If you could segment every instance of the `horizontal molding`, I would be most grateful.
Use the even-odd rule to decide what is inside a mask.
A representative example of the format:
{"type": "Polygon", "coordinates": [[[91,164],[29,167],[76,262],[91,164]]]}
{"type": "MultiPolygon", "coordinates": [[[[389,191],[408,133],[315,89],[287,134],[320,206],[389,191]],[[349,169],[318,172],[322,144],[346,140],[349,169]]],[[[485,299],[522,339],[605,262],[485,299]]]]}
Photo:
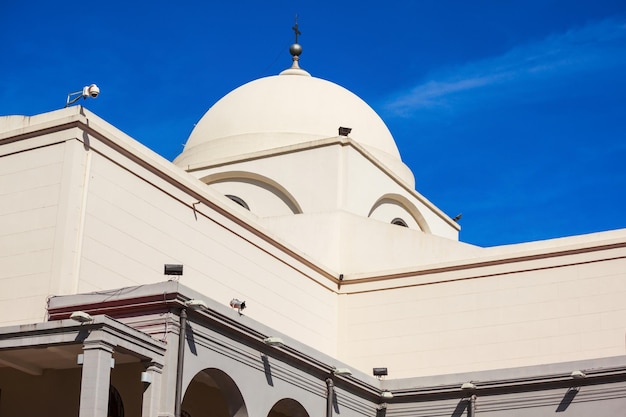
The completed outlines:
{"type": "Polygon", "coordinates": [[[364,278],[346,279],[342,282],[343,294],[357,294],[437,284],[484,278],[521,273],[531,272],[582,265],[626,259],[626,255],[601,257],[601,259],[568,262],[527,268],[517,268],[506,271],[490,272],[479,274],[468,274],[468,276],[448,279],[436,279],[415,283],[399,284],[363,290],[345,290],[346,287],[362,284],[373,283],[434,275],[460,271],[471,271],[476,269],[527,262],[531,261],[565,257],[574,255],[626,248],[626,242],[621,242],[610,244],[550,252],[524,256],[510,256],[488,261],[466,262],[431,268],[427,267],[385,275],[378,275],[364,278]]]}

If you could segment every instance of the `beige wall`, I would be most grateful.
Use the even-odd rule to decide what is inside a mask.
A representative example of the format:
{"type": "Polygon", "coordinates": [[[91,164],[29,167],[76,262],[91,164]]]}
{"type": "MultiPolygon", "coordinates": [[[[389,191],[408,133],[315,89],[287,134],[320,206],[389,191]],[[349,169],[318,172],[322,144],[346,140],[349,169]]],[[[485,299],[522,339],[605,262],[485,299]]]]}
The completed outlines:
{"type": "MultiPolygon", "coordinates": [[[[181,263],[186,267],[181,283],[226,306],[233,297],[245,300],[248,306],[240,320],[249,317],[368,373],[374,366],[386,366],[394,378],[410,376],[511,367],[624,354],[624,292],[626,231],[484,250],[441,238],[427,240],[399,237],[402,229],[362,218],[356,221],[346,214],[327,216],[323,222],[311,214],[307,228],[294,222],[283,224],[285,234],[306,235],[327,249],[308,252],[303,240],[292,239],[296,246],[283,243],[262,227],[257,217],[239,209],[212,190],[102,120],[82,110],[68,109],[59,112],[63,117],[38,131],[36,125],[26,125],[17,141],[1,131],[2,148],[0,174],[0,326],[43,321],[47,296],[109,290],[163,281],[164,263],[181,263]],[[340,287],[335,280],[344,266],[351,268],[340,287]],[[377,244],[386,247],[395,257],[376,250],[377,244]],[[363,228],[371,232],[358,234],[349,232],[363,228]]],[[[337,192],[332,198],[370,207],[376,200],[378,183],[368,189],[366,180],[348,176],[338,185],[331,169],[321,182],[337,192]]],[[[341,156],[328,146],[314,151],[318,157],[345,158],[346,166],[353,167],[366,161],[352,150],[341,156]]],[[[280,167],[266,162],[261,174],[273,179],[280,167]]],[[[314,203],[297,190],[292,193],[307,207],[314,203]]],[[[294,163],[305,165],[304,153],[294,153],[294,163]]],[[[285,183],[285,189],[296,190],[295,183],[285,183]]],[[[362,166],[354,172],[364,172],[371,167],[362,166]]]]}
{"type": "Polygon", "coordinates": [[[625,355],[626,291],[626,248],[622,247],[536,259],[518,260],[490,259],[488,265],[471,267],[458,264],[435,270],[387,278],[384,282],[367,282],[344,286],[346,294],[340,297],[340,358],[363,370],[384,366],[389,368],[389,377],[396,378],[514,367],[621,355],[625,355]]]}
{"type": "Polygon", "coordinates": [[[28,149],[23,141],[3,146],[0,155],[0,287],[5,289],[0,292],[0,324],[37,322],[46,318],[45,300],[49,294],[70,292],[76,288],[72,278],[73,263],[80,212],[80,199],[83,180],[85,155],[79,142],[66,139],[76,135],[77,131],[68,130],[61,135],[44,135],[30,142],[28,149]]]}
{"type": "MultiPolygon", "coordinates": [[[[181,283],[225,305],[234,297],[247,301],[242,321],[248,316],[331,355],[336,351],[336,298],[323,271],[290,249],[256,231],[259,225],[250,224],[250,219],[231,217],[232,206],[214,201],[223,199],[202,184],[95,116],[89,115],[89,132],[76,128],[62,128],[59,121],[58,131],[37,132],[37,124],[25,126],[33,131],[34,139],[17,140],[4,145],[1,169],[0,240],[0,325],[40,322],[45,319],[47,296],[105,290],[164,281],[163,268],[164,263],[182,263],[185,268],[181,283]]],[[[75,109],[67,109],[61,112],[80,118],[75,109]]]]}
{"type": "MultiPolygon", "coordinates": [[[[389,223],[397,216],[404,218],[411,227],[418,230],[417,223],[412,217],[418,217],[423,225],[422,230],[453,240],[458,240],[458,230],[450,220],[431,203],[396,177],[362,148],[353,142],[343,143],[336,138],[328,139],[257,155],[244,155],[238,160],[228,161],[213,167],[193,171],[190,173],[208,183],[231,176],[236,177],[246,173],[261,176],[281,185],[297,202],[303,213],[312,214],[344,211],[366,218],[375,212],[374,218],[389,223]],[[395,210],[389,213],[375,211],[376,204],[386,197],[390,199],[395,197],[406,205],[409,210],[395,210]]],[[[259,217],[273,217],[285,215],[285,211],[265,209],[273,206],[273,200],[269,198],[264,201],[263,196],[235,185],[221,182],[211,185],[223,194],[234,194],[250,202],[250,210],[259,217]]],[[[287,235],[285,239],[290,240],[293,236],[287,235]]]]}
{"type": "Polygon", "coordinates": [[[238,298],[246,301],[248,308],[244,313],[285,333],[289,334],[328,353],[334,353],[335,340],[328,337],[328,330],[336,327],[336,301],[332,292],[318,282],[323,279],[315,271],[254,234],[203,204],[197,204],[195,213],[191,205],[199,200],[138,167],[133,167],[131,172],[97,154],[92,158],[80,270],[79,293],[157,282],[167,279],[163,274],[163,263],[181,263],[185,268],[181,283],[227,305],[232,298],[238,298]]]}

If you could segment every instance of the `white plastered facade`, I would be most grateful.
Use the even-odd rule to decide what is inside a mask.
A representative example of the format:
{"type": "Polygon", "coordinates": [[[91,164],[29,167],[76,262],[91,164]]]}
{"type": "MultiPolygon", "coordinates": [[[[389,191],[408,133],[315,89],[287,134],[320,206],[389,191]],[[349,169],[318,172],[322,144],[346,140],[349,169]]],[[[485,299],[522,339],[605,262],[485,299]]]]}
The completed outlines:
{"type": "Polygon", "coordinates": [[[414,182],[383,122],[364,102],[342,88],[297,69],[245,85],[218,102],[199,122],[182,153],[172,164],[84,108],[76,107],[31,117],[13,116],[0,118],[0,326],[23,325],[47,320],[47,297],[98,292],[159,283],[164,263],[184,264],[183,284],[214,302],[226,305],[233,296],[247,300],[246,316],[315,351],[369,374],[373,367],[386,366],[392,378],[410,378],[603,359],[625,355],[626,230],[484,249],[458,241],[458,225],[417,191],[414,182]],[[338,135],[338,127],[353,128],[349,135],[338,135]],[[400,218],[407,227],[391,224],[400,218]]]}

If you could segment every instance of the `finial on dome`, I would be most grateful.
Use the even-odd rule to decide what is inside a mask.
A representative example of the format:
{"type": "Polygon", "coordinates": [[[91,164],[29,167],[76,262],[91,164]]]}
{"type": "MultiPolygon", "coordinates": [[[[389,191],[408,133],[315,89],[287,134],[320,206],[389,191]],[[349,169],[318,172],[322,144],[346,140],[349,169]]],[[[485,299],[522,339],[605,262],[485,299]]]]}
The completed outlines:
{"type": "Polygon", "coordinates": [[[302,34],[301,33],[299,30],[298,21],[298,16],[296,13],[295,18],[295,24],[292,28],[293,32],[294,30],[295,38],[295,44],[298,44],[298,36],[302,34]]]}
{"type": "Polygon", "coordinates": [[[295,39],[295,43],[290,46],[289,51],[292,56],[292,66],[288,69],[280,73],[282,75],[306,75],[310,76],[310,74],[299,67],[299,57],[302,52],[302,46],[298,42],[298,38],[301,33],[299,29],[298,20],[298,16],[296,13],[295,19],[295,23],[292,29],[294,31],[295,39]]]}

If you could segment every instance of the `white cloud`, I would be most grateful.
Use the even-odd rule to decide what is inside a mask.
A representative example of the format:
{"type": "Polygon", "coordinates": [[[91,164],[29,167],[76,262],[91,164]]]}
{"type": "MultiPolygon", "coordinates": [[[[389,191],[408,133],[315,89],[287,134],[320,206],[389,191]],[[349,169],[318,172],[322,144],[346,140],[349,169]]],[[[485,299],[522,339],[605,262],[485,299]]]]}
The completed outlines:
{"type": "Polygon", "coordinates": [[[534,85],[544,85],[543,81],[558,81],[562,76],[617,66],[626,66],[626,55],[624,51],[626,44],[626,23],[607,20],[559,34],[550,36],[540,41],[518,46],[502,55],[467,63],[454,68],[449,68],[436,71],[427,79],[419,81],[410,91],[396,94],[383,106],[389,113],[401,116],[410,115],[418,110],[442,108],[447,109],[456,108],[464,103],[476,104],[476,100],[482,97],[498,94],[503,88],[513,88],[532,89],[534,85]]]}

